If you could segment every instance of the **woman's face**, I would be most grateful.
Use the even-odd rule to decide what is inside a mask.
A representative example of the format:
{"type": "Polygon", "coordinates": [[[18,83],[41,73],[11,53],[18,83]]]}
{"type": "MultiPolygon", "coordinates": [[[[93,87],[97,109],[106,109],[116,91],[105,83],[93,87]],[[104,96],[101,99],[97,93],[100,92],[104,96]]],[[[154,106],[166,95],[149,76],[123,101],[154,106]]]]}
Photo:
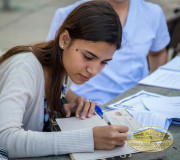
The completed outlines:
{"type": "Polygon", "coordinates": [[[112,60],[112,57],[116,49],[116,45],[113,45],[106,42],[95,42],[82,40],[76,39],[78,40],[74,40],[72,44],[68,46],[63,46],[63,64],[65,69],[67,73],[70,77],[73,82],[77,84],[82,84],[90,79],[101,71],[110,60],[112,60]]]}

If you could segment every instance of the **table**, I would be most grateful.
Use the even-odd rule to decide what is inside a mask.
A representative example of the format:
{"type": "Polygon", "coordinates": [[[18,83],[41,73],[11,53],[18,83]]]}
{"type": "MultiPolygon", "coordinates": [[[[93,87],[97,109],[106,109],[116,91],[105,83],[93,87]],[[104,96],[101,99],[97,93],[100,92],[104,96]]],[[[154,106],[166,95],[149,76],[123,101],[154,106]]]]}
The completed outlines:
{"type": "MultiPolygon", "coordinates": [[[[150,153],[148,152],[132,154],[132,157],[123,158],[123,159],[119,157],[112,158],[108,158],[105,160],[141,160],[139,159],[146,160],[178,160],[180,156],[180,125],[171,125],[169,129],[169,130],[174,136],[174,141],[173,145],[169,148],[165,150],[160,152],[150,153]]],[[[163,88],[154,87],[142,85],[137,85],[135,86],[129,90],[118,96],[106,104],[101,107],[106,108],[107,105],[114,103],[124,98],[134,94],[142,90],[168,96],[180,96],[180,90],[167,89],[163,88]]],[[[60,156],[50,156],[46,157],[30,158],[12,159],[10,160],[70,160],[69,155],[64,155],[60,156]]]]}

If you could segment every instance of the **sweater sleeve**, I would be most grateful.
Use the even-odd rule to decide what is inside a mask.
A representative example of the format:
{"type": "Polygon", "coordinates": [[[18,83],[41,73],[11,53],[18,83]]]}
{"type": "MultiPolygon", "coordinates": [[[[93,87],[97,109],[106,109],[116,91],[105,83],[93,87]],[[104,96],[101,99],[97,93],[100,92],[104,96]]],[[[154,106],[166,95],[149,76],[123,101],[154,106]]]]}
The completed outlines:
{"type": "Polygon", "coordinates": [[[94,151],[94,146],[92,129],[84,129],[75,131],[61,132],[42,132],[34,130],[34,131],[27,128],[25,131],[23,121],[25,115],[30,115],[31,118],[32,114],[38,121],[38,114],[34,113],[34,111],[38,112],[35,107],[32,109],[32,113],[26,114],[29,106],[33,103],[35,98],[38,94],[38,73],[39,75],[38,69],[31,71],[35,64],[31,68],[23,63],[20,63],[15,66],[11,67],[5,72],[1,78],[1,82],[0,87],[0,145],[8,149],[9,157],[17,158],[15,157],[34,157],[52,155],[57,155],[70,153],[75,152],[90,152],[94,151]]]}

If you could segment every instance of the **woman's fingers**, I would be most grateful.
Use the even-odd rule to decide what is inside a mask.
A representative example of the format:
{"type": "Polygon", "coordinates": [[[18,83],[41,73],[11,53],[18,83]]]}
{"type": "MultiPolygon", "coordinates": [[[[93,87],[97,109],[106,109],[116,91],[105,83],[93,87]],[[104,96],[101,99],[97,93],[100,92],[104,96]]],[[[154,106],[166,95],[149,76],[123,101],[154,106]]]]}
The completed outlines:
{"type": "Polygon", "coordinates": [[[84,104],[82,111],[81,119],[83,120],[87,118],[86,117],[88,113],[91,103],[89,101],[85,101],[84,104]]]}
{"type": "Polygon", "coordinates": [[[112,129],[114,129],[121,133],[124,133],[129,131],[129,128],[127,126],[121,125],[115,125],[111,126],[115,128],[112,129]]]}
{"type": "Polygon", "coordinates": [[[86,119],[86,117],[91,118],[94,112],[95,104],[95,102],[92,102],[90,101],[86,98],[83,99],[82,97],[78,97],[77,102],[76,117],[81,117],[82,120],[86,119]]]}
{"type": "Polygon", "coordinates": [[[69,104],[64,104],[63,107],[66,114],[66,117],[70,117],[71,115],[71,111],[69,107],[69,104]]]}
{"type": "Polygon", "coordinates": [[[127,126],[117,125],[112,125],[110,126],[109,126],[112,131],[113,131],[115,132],[111,132],[111,137],[110,138],[115,141],[116,144],[116,142],[120,144],[123,142],[121,141],[126,141],[128,137],[128,133],[127,135],[128,130],[129,130],[127,126]]]}
{"type": "Polygon", "coordinates": [[[95,107],[96,103],[94,102],[90,102],[90,105],[89,110],[87,116],[89,118],[91,118],[95,110],[95,107]]]}
{"type": "Polygon", "coordinates": [[[84,104],[82,112],[81,119],[85,119],[86,117],[91,118],[93,114],[95,106],[95,102],[87,101],[85,101],[84,104]]]}
{"type": "Polygon", "coordinates": [[[78,97],[76,100],[77,104],[77,108],[75,114],[76,112],[76,117],[79,118],[80,116],[80,114],[82,110],[84,103],[83,105],[84,101],[83,103],[83,97],[78,97]]]}
{"type": "Polygon", "coordinates": [[[71,115],[71,111],[72,113],[71,109],[75,107],[76,107],[76,103],[72,102],[73,103],[68,103],[63,105],[64,110],[66,114],[66,117],[70,117],[71,115]]]}
{"type": "Polygon", "coordinates": [[[112,149],[116,146],[122,146],[124,145],[126,140],[127,140],[128,134],[126,133],[128,130],[129,129],[125,126],[113,125],[109,126],[103,127],[94,127],[93,129],[93,133],[94,139],[95,149],[108,149],[106,150],[112,149]]]}

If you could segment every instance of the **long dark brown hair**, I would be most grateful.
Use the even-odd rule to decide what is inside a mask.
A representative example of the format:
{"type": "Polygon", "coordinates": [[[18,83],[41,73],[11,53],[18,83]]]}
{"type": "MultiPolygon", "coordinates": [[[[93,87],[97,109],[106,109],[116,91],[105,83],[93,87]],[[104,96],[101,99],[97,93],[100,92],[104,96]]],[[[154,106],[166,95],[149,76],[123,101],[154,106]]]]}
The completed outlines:
{"type": "Polygon", "coordinates": [[[65,29],[68,30],[70,36],[72,41],[76,39],[80,39],[97,42],[98,41],[104,41],[116,45],[118,50],[120,48],[122,35],[122,28],[118,16],[112,7],[109,2],[103,1],[98,1],[94,0],[94,1],[87,2],[82,4],[73,10],[67,17],[62,25],[57,32],[55,39],[48,42],[43,42],[35,45],[19,46],[13,47],[0,57],[0,63],[1,63],[8,58],[13,55],[24,52],[32,52],[37,58],[43,67],[46,67],[52,70],[51,84],[49,89],[48,102],[49,107],[51,111],[57,111],[61,112],[61,108],[62,108],[61,104],[60,99],[61,90],[63,81],[66,74],[62,61],[62,56],[63,50],[59,46],[59,39],[60,35],[65,29]]]}

